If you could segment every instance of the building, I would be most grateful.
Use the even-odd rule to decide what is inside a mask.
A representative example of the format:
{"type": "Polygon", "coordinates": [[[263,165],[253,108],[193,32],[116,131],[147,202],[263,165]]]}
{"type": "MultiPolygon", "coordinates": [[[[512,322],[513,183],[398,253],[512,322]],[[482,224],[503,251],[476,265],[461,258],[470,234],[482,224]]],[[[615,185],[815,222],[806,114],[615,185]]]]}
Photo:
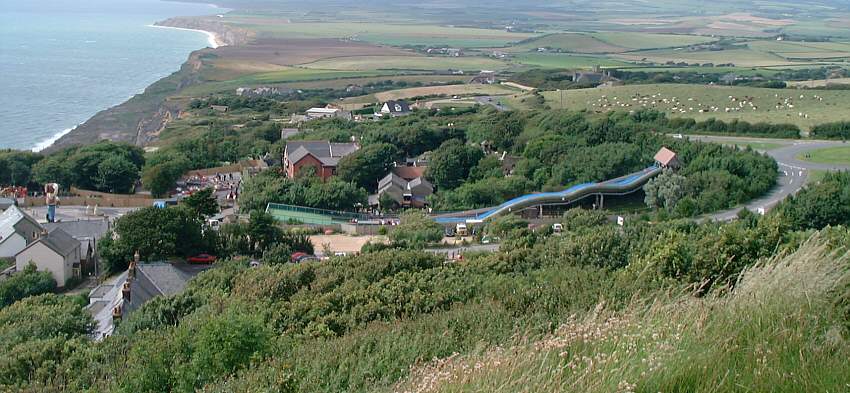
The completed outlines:
{"type": "Polygon", "coordinates": [[[115,326],[115,321],[124,318],[147,302],[156,297],[174,295],[183,291],[190,280],[203,271],[209,269],[213,265],[191,265],[183,263],[170,263],[164,262],[140,263],[137,256],[135,260],[131,262],[127,271],[123,273],[110,283],[97,286],[89,295],[89,303],[87,309],[94,319],[97,325],[93,333],[96,340],[100,340],[112,334],[115,326]]]}
{"type": "Polygon", "coordinates": [[[409,114],[411,111],[410,107],[408,103],[404,101],[386,101],[382,106],[380,111],[380,115],[383,116],[388,115],[392,117],[403,116],[409,114]]]}
{"type": "Polygon", "coordinates": [[[56,282],[58,287],[64,287],[69,279],[81,277],[80,267],[81,255],[81,243],[62,229],[57,228],[49,232],[43,234],[35,241],[31,243],[15,256],[16,270],[21,272],[30,264],[34,264],[39,271],[47,271],[51,273],[56,282]]]}
{"type": "Polygon", "coordinates": [[[323,108],[315,107],[317,108],[311,108],[306,111],[306,118],[308,121],[317,119],[326,118],[337,117],[347,119],[351,119],[351,113],[335,107],[328,106],[323,108]]]}
{"type": "Polygon", "coordinates": [[[63,221],[43,224],[46,230],[51,231],[57,229],[61,229],[72,237],[80,242],[81,246],[81,252],[80,269],[82,277],[91,276],[96,276],[100,273],[98,270],[99,255],[97,251],[97,244],[106,234],[111,228],[111,223],[106,219],[100,218],[98,219],[85,220],[63,221]]]}
{"type": "Polygon", "coordinates": [[[376,194],[370,198],[370,205],[375,206],[379,205],[382,198],[390,198],[398,207],[411,207],[422,208],[427,206],[427,197],[433,194],[434,189],[433,185],[422,177],[418,177],[409,181],[399,176],[394,173],[390,173],[378,182],[378,190],[376,194]]]}
{"type": "Polygon", "coordinates": [[[654,157],[655,161],[663,168],[678,169],[681,165],[676,153],[663,146],[656,154],[654,157]]]}
{"type": "Polygon", "coordinates": [[[469,82],[471,84],[495,84],[497,80],[496,79],[496,72],[492,71],[482,70],[478,75],[472,78],[469,82]]]}
{"type": "Polygon", "coordinates": [[[0,216],[0,258],[10,258],[14,257],[22,250],[37,239],[40,235],[43,229],[39,223],[33,218],[22,211],[16,206],[9,206],[0,216]]]}
{"type": "Polygon", "coordinates": [[[283,164],[288,177],[293,178],[300,172],[306,168],[311,167],[315,170],[316,175],[324,180],[334,175],[340,159],[358,150],[359,146],[355,143],[332,143],[328,141],[291,141],[286,144],[283,159],[283,164]]]}
{"type": "Polygon", "coordinates": [[[391,173],[407,181],[411,181],[416,178],[423,177],[428,167],[422,166],[397,166],[391,169],[391,173]]]}
{"type": "Polygon", "coordinates": [[[2,212],[12,206],[15,206],[16,204],[14,199],[8,198],[0,197],[0,212],[2,212]]]}
{"type": "Polygon", "coordinates": [[[612,72],[607,70],[603,70],[598,66],[594,66],[591,72],[581,71],[577,71],[573,73],[572,79],[574,83],[587,84],[595,84],[617,85],[622,83],[618,78],[613,77],[612,72]]]}

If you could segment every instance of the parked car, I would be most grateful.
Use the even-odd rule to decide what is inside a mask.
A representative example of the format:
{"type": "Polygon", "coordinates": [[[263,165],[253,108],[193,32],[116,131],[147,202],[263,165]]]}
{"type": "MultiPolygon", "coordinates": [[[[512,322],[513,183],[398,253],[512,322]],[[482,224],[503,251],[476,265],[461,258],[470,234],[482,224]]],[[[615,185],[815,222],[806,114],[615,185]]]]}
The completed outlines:
{"type": "Polygon", "coordinates": [[[447,237],[453,237],[455,236],[455,232],[454,229],[450,228],[446,228],[444,232],[444,236],[447,237]]]}
{"type": "Polygon", "coordinates": [[[198,254],[198,255],[187,258],[186,262],[193,264],[210,264],[215,262],[217,258],[216,256],[208,254],[198,254]]]}
{"type": "Polygon", "coordinates": [[[296,263],[305,262],[311,260],[318,260],[317,256],[312,255],[302,252],[296,252],[291,255],[291,262],[296,263]]]}

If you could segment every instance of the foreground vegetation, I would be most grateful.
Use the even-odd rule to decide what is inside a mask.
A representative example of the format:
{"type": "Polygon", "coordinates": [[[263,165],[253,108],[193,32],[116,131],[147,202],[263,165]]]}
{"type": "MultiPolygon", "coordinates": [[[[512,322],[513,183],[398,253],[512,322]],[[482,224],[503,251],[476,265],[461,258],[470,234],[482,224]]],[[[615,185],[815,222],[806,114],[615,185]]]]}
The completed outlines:
{"type": "MultiPolygon", "coordinates": [[[[251,268],[242,258],[222,262],[193,280],[182,294],[154,299],[121,322],[115,335],[97,343],[86,340],[93,323],[76,299],[50,295],[32,296],[0,310],[0,385],[11,390],[119,391],[131,392],[190,391],[228,392],[267,391],[284,392],[459,391],[544,389],[601,391],[638,389],[706,391],[763,390],[840,390],[846,385],[850,309],[848,305],[847,246],[850,236],[846,228],[823,226],[850,224],[847,200],[850,174],[829,175],[765,217],[745,213],[735,223],[698,225],[687,220],[652,224],[635,220],[620,228],[598,212],[572,211],[563,219],[564,231],[559,237],[519,225],[500,225],[507,234],[498,253],[467,256],[464,261],[447,264],[439,257],[402,247],[324,261],[290,264],[270,254],[263,266],[251,268]]],[[[266,233],[268,221],[254,216],[246,229],[266,233]]]]}

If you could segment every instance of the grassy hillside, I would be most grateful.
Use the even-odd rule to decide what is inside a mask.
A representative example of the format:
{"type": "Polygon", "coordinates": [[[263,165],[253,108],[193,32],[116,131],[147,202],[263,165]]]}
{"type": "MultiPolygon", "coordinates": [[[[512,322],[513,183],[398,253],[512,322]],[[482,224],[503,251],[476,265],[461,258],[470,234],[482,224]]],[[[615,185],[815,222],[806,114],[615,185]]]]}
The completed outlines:
{"type": "Polygon", "coordinates": [[[723,392],[756,391],[788,392],[841,390],[847,388],[850,376],[850,348],[842,331],[847,323],[846,316],[835,305],[847,300],[849,279],[847,248],[834,252],[824,245],[824,239],[816,236],[794,254],[762,265],[744,274],[734,293],[728,296],[716,294],[700,298],[672,295],[634,303],[621,312],[610,311],[602,301],[589,315],[573,315],[562,323],[555,333],[540,340],[525,342],[521,339],[511,346],[497,346],[468,356],[452,356],[436,360],[418,368],[410,378],[396,387],[395,392],[475,392],[488,391],[511,392],[723,392]]]}

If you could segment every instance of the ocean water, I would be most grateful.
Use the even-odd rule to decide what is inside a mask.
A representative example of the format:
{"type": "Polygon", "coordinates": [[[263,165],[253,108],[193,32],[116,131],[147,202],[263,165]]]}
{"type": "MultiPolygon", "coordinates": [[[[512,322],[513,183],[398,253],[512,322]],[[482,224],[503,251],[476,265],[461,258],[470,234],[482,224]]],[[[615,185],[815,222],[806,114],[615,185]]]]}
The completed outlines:
{"type": "Polygon", "coordinates": [[[224,12],[210,5],[146,0],[13,0],[0,3],[0,148],[37,149],[45,147],[60,136],[101,110],[119,104],[157,80],[177,70],[192,51],[210,46],[207,35],[202,32],[150,27],[151,23],[175,16],[213,15],[224,12]]]}

